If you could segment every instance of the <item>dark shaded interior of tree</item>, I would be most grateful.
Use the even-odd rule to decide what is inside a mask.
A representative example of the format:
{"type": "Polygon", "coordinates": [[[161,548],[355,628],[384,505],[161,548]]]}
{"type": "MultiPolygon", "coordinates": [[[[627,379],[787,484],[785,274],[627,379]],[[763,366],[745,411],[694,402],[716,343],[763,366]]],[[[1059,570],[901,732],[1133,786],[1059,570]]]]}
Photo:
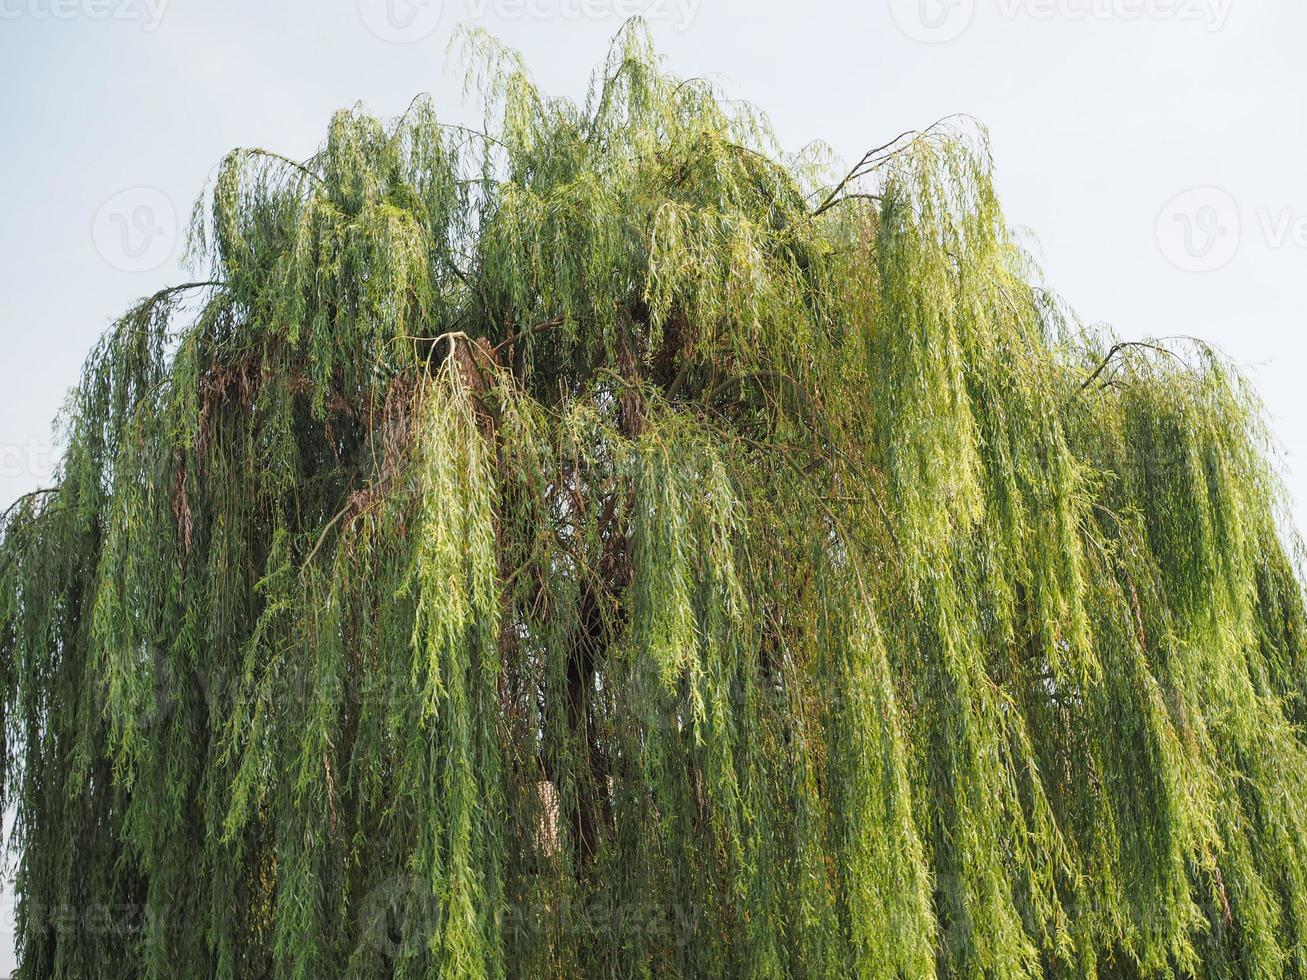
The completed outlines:
{"type": "Polygon", "coordinates": [[[1000,215],[983,130],[961,119],[895,140],[844,175],[820,148],[782,153],[760,114],[699,79],[670,78],[637,23],[620,34],[583,104],[545,97],[512,54],[482,34],[464,35],[485,128],[443,125],[425,98],[392,123],[341,111],[316,156],[298,163],[264,150],[232,151],[195,209],[192,250],[198,281],[157,293],[117,320],[90,358],[63,420],[66,451],[55,486],[18,501],[0,521],[0,659],[4,806],[14,809],[20,977],[1307,977],[1307,659],[1297,550],[1257,399],[1225,359],[1193,340],[1128,343],[1080,325],[1049,292],[1000,215]]]}

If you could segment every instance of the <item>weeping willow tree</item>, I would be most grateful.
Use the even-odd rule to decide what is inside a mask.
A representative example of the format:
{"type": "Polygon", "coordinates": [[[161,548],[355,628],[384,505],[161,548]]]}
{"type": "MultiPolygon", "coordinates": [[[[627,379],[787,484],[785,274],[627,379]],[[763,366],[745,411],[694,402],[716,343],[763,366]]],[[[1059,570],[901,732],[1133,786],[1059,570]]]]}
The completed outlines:
{"type": "Polygon", "coordinates": [[[444,125],[424,98],[391,123],[345,110],[308,161],[247,148],[227,155],[195,213],[192,251],[203,280],[157,292],[118,320],[91,355],[66,412],[66,451],[54,485],[11,506],[0,529],[3,804],[13,809],[20,977],[1307,977],[1307,623],[1293,542],[1257,401],[1228,362],[1197,342],[1125,343],[1079,326],[1039,281],[997,206],[983,130],[951,121],[872,150],[844,177],[821,152],[783,154],[760,116],[701,81],[667,75],[637,22],[619,35],[582,105],[541,95],[515,56],[478,33],[465,34],[485,127],[444,125]]]}

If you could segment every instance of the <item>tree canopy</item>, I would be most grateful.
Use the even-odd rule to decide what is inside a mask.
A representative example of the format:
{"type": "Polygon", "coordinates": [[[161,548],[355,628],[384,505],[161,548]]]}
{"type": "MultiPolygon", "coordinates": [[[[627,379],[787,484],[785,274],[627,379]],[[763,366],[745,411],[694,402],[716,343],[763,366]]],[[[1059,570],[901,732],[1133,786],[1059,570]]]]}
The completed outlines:
{"type": "Polygon", "coordinates": [[[14,808],[20,977],[1307,977],[1307,661],[1297,552],[1256,397],[1226,360],[1196,340],[1128,342],[1080,325],[1048,291],[999,211],[983,128],[953,119],[872,150],[846,176],[820,148],[784,153],[760,113],[700,79],[672,77],[636,21],[620,32],[581,104],[539,92],[516,55],[476,31],[463,34],[485,127],[445,125],[425,97],[388,123],[357,108],[335,114],[319,152],[300,162],[257,148],[230,152],[196,207],[191,244],[201,281],[161,290],[122,315],[91,354],[64,418],[66,449],[54,486],[18,501],[0,521],[0,692],[4,806],[14,808]]]}

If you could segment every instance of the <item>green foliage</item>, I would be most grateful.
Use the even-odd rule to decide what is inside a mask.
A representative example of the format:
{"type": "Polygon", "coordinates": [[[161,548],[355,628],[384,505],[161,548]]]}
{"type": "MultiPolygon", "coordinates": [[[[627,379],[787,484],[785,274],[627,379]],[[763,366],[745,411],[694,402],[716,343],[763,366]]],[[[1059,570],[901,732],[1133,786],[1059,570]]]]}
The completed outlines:
{"type": "Polygon", "coordinates": [[[0,524],[3,804],[15,807],[20,977],[218,976],[1307,977],[1307,664],[1303,594],[1256,400],[1226,362],[1196,342],[1127,345],[1078,328],[1042,290],[998,211],[983,132],[959,121],[907,136],[866,157],[846,180],[778,150],[761,117],[698,80],[669,77],[635,23],[620,34],[582,106],[542,96],[512,54],[469,32],[470,84],[486,97],[486,132],[442,124],[424,98],[393,124],[342,111],[318,154],[300,164],[257,149],[230,153],[196,212],[193,249],[208,279],[151,296],[117,322],[91,357],[67,413],[67,450],[56,486],[15,505],[0,524]]]}

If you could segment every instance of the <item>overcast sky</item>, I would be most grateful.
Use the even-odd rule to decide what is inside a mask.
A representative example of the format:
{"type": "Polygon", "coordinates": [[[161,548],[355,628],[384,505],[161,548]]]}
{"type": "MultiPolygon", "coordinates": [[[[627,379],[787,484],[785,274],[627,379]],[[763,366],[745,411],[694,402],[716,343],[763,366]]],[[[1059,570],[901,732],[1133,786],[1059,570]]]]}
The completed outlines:
{"type": "MultiPolygon", "coordinates": [[[[1109,322],[1124,338],[1188,334],[1213,342],[1245,367],[1262,392],[1280,445],[1299,527],[1307,526],[1307,408],[1302,305],[1307,261],[1307,112],[1307,4],[1292,0],[862,0],[847,2],[732,0],[147,0],[0,0],[0,214],[0,321],[4,355],[0,360],[0,505],[44,483],[55,461],[50,426],[93,341],[132,300],[180,278],[181,222],[225,150],[259,145],[300,159],[317,149],[332,110],[358,102],[380,116],[398,115],[417,92],[430,92],[443,114],[460,116],[461,77],[444,67],[449,34],[459,22],[480,23],[522,51],[545,91],[579,96],[609,37],[629,14],[644,12],[675,74],[718,74],[733,92],[765,109],[790,149],[820,137],[850,161],[896,134],[954,112],[970,112],[990,128],[1001,193],[1010,221],[1033,234],[1049,281],[1089,322],[1109,322]]],[[[12,966],[10,898],[6,895],[0,969],[12,966]]]]}

